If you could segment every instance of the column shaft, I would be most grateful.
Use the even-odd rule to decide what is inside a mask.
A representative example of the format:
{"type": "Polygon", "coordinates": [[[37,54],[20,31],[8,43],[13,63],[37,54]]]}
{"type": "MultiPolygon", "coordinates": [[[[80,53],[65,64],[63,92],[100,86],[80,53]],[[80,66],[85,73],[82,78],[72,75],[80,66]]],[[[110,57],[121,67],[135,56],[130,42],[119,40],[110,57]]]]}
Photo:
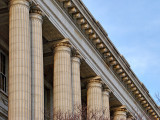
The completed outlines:
{"type": "Polygon", "coordinates": [[[95,116],[94,119],[100,119],[101,116],[102,118],[102,85],[100,81],[98,80],[90,80],[89,84],[88,82],[87,97],[87,115],[88,119],[91,119],[91,117],[95,116]]]}
{"type": "Polygon", "coordinates": [[[109,94],[110,92],[106,89],[104,89],[102,94],[103,102],[103,115],[104,119],[109,120],[110,120],[110,112],[109,99],[109,94]]]}
{"type": "Polygon", "coordinates": [[[54,57],[54,81],[53,85],[54,101],[54,115],[60,113],[67,114],[71,114],[72,110],[72,95],[71,78],[71,52],[70,47],[63,45],[65,46],[57,46],[54,51],[55,52],[54,57]]]}
{"type": "Polygon", "coordinates": [[[72,57],[72,81],[73,95],[73,100],[74,114],[77,114],[81,112],[81,106],[82,108],[81,103],[81,88],[80,73],[80,58],[78,57],[72,57]]]}
{"type": "Polygon", "coordinates": [[[9,110],[8,119],[11,120],[31,120],[31,54],[30,37],[29,16],[29,2],[25,0],[12,0],[10,1],[9,20],[9,103],[9,110]]]}
{"type": "Polygon", "coordinates": [[[43,120],[44,118],[44,85],[43,68],[43,49],[42,32],[42,16],[35,12],[35,14],[33,9],[33,13],[30,14],[31,32],[31,47],[32,53],[31,51],[32,61],[31,59],[32,65],[31,63],[32,69],[32,120],[43,120]]]}

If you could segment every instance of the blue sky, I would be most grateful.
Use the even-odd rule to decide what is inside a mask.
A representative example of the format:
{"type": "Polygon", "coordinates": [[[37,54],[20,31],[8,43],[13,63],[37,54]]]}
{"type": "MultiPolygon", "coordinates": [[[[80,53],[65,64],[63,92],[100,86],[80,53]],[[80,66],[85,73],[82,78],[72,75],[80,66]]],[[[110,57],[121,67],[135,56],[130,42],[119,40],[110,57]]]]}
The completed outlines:
{"type": "Polygon", "coordinates": [[[126,58],[129,63],[131,67],[131,68],[140,80],[146,86],[149,91],[150,94],[154,99],[157,102],[155,95],[158,91],[160,94],[160,6],[160,0],[82,0],[97,21],[99,21],[104,28],[107,32],[110,38],[116,47],[122,55],[126,58]]]}

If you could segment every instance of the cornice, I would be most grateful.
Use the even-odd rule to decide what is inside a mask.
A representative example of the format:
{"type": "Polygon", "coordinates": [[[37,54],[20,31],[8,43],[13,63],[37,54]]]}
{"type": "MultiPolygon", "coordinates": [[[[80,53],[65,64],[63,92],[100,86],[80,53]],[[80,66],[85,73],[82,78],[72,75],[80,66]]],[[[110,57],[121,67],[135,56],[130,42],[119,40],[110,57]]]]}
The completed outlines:
{"type": "Polygon", "coordinates": [[[108,35],[102,27],[94,18],[80,0],[56,0],[64,10],[68,13],[69,17],[73,20],[80,30],[81,31],[87,36],[88,40],[92,42],[92,43],[99,52],[108,66],[110,67],[115,74],[119,80],[119,81],[123,83],[126,88],[127,89],[131,92],[134,97],[141,105],[146,112],[148,114],[155,118],[159,118],[160,116],[160,112],[158,107],[144,87],[144,86],[138,79],[134,73],[131,69],[130,66],[123,56],[121,55],[120,54],[112,43],[108,36],[108,35]]]}

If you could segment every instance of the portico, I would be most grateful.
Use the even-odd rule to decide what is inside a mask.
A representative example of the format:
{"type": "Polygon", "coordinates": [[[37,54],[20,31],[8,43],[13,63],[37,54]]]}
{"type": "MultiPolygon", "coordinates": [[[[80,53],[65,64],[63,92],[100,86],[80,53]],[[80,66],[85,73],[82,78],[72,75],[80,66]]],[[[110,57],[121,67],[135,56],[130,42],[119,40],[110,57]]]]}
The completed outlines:
{"type": "MultiPolygon", "coordinates": [[[[1,25],[4,28],[9,25],[8,29],[9,33],[7,39],[0,38],[5,44],[0,43],[6,56],[10,55],[8,61],[9,67],[9,77],[7,78],[9,91],[5,93],[9,97],[8,104],[8,120],[42,120],[46,118],[56,119],[55,115],[61,113],[70,116],[74,114],[78,114],[83,108],[85,103],[87,110],[86,117],[92,120],[92,114],[96,113],[98,117],[117,120],[123,119],[125,120],[135,118],[137,117],[134,115],[143,115],[145,120],[152,118],[159,120],[159,111],[152,100],[144,90],[143,85],[133,76],[132,71],[128,73],[129,65],[122,56],[120,56],[114,47],[109,41],[108,35],[104,32],[98,23],[90,19],[90,14],[84,8],[83,4],[79,1],[63,0],[47,1],[33,0],[32,2],[27,0],[11,0],[9,4],[9,22],[1,25]]],[[[1,30],[1,32],[6,33],[6,31],[1,30]]],[[[79,119],[83,119],[82,114],[79,119]]]]}

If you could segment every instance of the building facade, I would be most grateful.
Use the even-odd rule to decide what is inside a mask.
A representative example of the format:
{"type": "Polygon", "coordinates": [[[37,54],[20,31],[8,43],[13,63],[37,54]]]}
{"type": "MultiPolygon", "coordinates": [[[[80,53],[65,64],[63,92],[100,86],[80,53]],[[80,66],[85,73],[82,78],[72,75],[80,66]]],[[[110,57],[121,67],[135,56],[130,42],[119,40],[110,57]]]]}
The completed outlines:
{"type": "Polygon", "coordinates": [[[123,56],[120,54],[112,43],[102,26],[97,22],[84,5],[81,0],[0,0],[0,109],[0,120],[33,120],[56,119],[60,119],[57,117],[62,117],[66,118],[73,116],[79,116],[75,119],[86,119],[125,120],[142,120],[160,120],[160,110],[143,84],[138,79],[123,56]],[[84,109],[86,110],[81,114],[84,109]]]}

